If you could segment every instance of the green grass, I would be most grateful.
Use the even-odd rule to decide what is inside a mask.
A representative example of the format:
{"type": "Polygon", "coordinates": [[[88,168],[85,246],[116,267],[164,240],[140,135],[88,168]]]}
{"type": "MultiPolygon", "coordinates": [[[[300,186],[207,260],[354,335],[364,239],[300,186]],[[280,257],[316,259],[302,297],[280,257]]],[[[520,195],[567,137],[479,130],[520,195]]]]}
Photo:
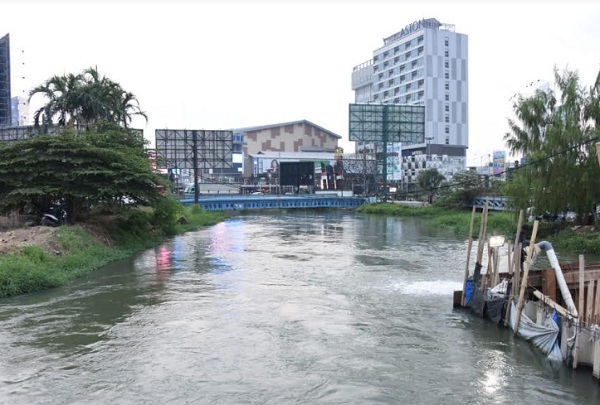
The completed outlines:
{"type": "MultiPolygon", "coordinates": [[[[207,212],[198,207],[178,207],[177,216],[174,223],[166,226],[156,222],[156,217],[152,211],[129,210],[121,215],[105,229],[114,241],[114,246],[107,246],[96,240],[88,230],[81,226],[66,226],[58,229],[56,235],[57,239],[56,244],[62,254],[49,253],[37,246],[22,247],[20,253],[0,256],[0,298],[39,291],[63,285],[112,261],[129,256],[134,253],[161,243],[170,236],[218,223],[226,218],[226,214],[219,212],[207,212]],[[177,220],[183,216],[186,224],[180,224],[177,220]]],[[[163,220],[174,220],[174,216],[164,215],[163,220]]]]}
{"type": "MultiPolygon", "coordinates": [[[[471,210],[453,210],[434,206],[418,207],[412,207],[388,203],[363,204],[357,211],[363,213],[385,215],[415,217],[422,217],[430,224],[451,229],[459,236],[468,237],[471,217],[471,210]]],[[[550,241],[554,248],[570,252],[581,253],[600,254],[600,234],[596,232],[579,233],[571,229],[575,224],[554,222],[539,222],[536,241],[546,240],[550,241]]],[[[518,218],[516,213],[489,211],[487,230],[487,235],[503,235],[510,240],[515,239],[518,218]]],[[[476,212],[473,230],[473,239],[478,238],[482,215],[480,211],[476,212]]]]}

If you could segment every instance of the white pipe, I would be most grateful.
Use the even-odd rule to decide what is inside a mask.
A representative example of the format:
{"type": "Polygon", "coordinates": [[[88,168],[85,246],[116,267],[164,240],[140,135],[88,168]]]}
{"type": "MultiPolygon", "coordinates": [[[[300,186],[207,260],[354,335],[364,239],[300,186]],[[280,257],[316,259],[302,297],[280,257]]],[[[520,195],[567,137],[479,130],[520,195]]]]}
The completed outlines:
{"type": "Polygon", "coordinates": [[[578,318],[578,312],[575,305],[562,271],[558,262],[556,255],[552,246],[548,241],[542,241],[538,243],[537,242],[536,247],[541,250],[546,251],[551,266],[554,270],[556,275],[557,282],[559,286],[563,299],[567,307],[567,310],[576,318],[578,318]]]}

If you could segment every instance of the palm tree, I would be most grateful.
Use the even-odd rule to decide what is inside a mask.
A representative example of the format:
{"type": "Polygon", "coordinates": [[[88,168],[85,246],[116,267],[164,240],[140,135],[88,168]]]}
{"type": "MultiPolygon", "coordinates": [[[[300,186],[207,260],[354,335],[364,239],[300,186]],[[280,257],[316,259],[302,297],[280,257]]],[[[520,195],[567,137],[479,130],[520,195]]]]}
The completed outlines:
{"type": "Polygon", "coordinates": [[[96,68],[87,68],[79,75],[54,76],[41,85],[30,91],[30,99],[36,94],[43,94],[48,100],[45,105],[36,111],[34,115],[35,126],[39,126],[40,120],[44,123],[52,123],[55,119],[58,126],[74,125],[87,128],[102,121],[106,121],[127,127],[131,123],[133,116],[140,115],[147,120],[147,116],[140,108],[138,100],[133,93],[125,91],[119,84],[100,74],[96,68]]]}
{"type": "Polygon", "coordinates": [[[434,168],[421,171],[417,177],[417,183],[420,189],[426,191],[428,199],[430,205],[433,201],[433,197],[438,193],[440,184],[445,180],[445,177],[434,168]]]}

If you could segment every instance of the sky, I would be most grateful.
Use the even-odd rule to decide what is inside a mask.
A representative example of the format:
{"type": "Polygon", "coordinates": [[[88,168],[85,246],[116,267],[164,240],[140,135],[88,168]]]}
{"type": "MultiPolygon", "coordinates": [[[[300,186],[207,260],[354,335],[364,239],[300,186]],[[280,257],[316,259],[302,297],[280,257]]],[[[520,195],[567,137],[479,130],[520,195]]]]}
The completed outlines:
{"type": "MultiPolygon", "coordinates": [[[[155,129],[228,129],[279,123],[306,119],[343,137],[339,143],[348,152],[353,152],[355,144],[348,139],[348,106],[355,101],[350,81],[353,67],[370,59],[375,49],[383,46],[383,38],[394,34],[413,21],[428,18],[455,25],[456,32],[467,34],[469,43],[469,146],[467,152],[467,165],[484,165],[495,150],[507,150],[503,138],[508,130],[507,120],[512,117],[512,95],[529,92],[531,83],[553,81],[554,68],[576,70],[586,86],[592,85],[600,69],[600,5],[593,1],[427,1],[338,1],[332,0],[272,1],[161,1],[64,1],[0,0],[0,37],[9,32],[11,41],[12,95],[27,95],[30,90],[52,76],[80,72],[92,66],[136,95],[149,120],[135,120],[132,126],[144,129],[146,138],[154,145],[155,129]]],[[[32,101],[32,111],[40,107],[43,99],[37,95],[32,101]]]]}

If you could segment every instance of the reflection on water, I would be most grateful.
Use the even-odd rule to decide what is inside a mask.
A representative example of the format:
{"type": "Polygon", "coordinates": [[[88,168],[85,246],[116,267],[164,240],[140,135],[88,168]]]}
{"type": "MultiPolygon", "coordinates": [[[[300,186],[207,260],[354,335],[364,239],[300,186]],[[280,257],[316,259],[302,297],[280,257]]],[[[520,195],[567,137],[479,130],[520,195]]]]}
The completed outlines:
{"type": "Polygon", "coordinates": [[[0,301],[0,399],[12,404],[116,403],[313,404],[429,403],[460,404],[468,403],[495,404],[518,403],[568,404],[593,403],[598,399],[598,385],[586,371],[574,373],[545,359],[530,344],[465,312],[451,309],[453,291],[461,288],[465,261],[466,241],[414,219],[387,218],[343,213],[302,213],[284,215],[239,217],[200,231],[187,234],[127,260],[116,262],[62,289],[0,301]]]}

